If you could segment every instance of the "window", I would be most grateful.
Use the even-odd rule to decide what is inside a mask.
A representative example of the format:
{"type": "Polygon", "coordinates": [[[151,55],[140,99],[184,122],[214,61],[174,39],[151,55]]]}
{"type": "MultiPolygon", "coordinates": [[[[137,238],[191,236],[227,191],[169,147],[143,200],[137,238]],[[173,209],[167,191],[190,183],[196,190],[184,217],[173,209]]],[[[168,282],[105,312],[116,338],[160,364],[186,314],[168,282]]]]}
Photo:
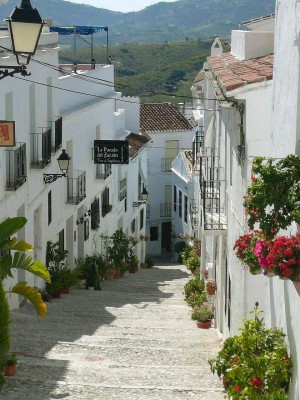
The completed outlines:
{"type": "Polygon", "coordinates": [[[31,133],[31,161],[30,166],[33,168],[43,168],[51,162],[51,129],[48,129],[41,133],[31,133]]]}
{"type": "Polygon", "coordinates": [[[152,226],[154,227],[150,227],[150,241],[157,241],[158,239],[158,226],[152,226]]]}
{"type": "Polygon", "coordinates": [[[64,230],[61,230],[59,233],[59,240],[58,238],[59,246],[61,251],[64,251],[64,230]]]}
{"type": "Polygon", "coordinates": [[[184,222],[187,223],[188,217],[188,199],[186,195],[184,195],[184,222]]]}
{"type": "Polygon", "coordinates": [[[92,204],[91,205],[91,228],[92,230],[96,230],[99,228],[100,222],[100,203],[99,198],[96,198],[92,204]]]}
{"type": "Polygon", "coordinates": [[[48,193],[48,224],[49,226],[52,221],[52,193],[50,190],[48,193]]]}
{"type": "Polygon", "coordinates": [[[144,226],[144,210],[143,208],[140,212],[140,230],[142,230],[144,226]]]}
{"type": "Polygon", "coordinates": [[[181,190],[177,191],[179,192],[179,209],[178,207],[179,211],[179,217],[182,218],[182,192],[181,190]]]}
{"type": "Polygon", "coordinates": [[[134,233],[136,228],[135,229],[136,225],[136,222],[134,218],[131,223],[131,232],[134,233]]]}
{"type": "Polygon", "coordinates": [[[11,150],[10,149],[6,150],[6,190],[16,190],[22,185],[26,182],[27,173],[26,156],[26,143],[19,143],[19,147],[15,149],[11,150]]]}
{"type": "Polygon", "coordinates": [[[89,238],[89,219],[85,219],[84,222],[84,241],[88,240],[89,238]]]}
{"type": "Polygon", "coordinates": [[[121,180],[119,184],[119,201],[121,201],[126,198],[127,191],[127,187],[126,178],[125,178],[121,180]]]}
{"type": "Polygon", "coordinates": [[[104,217],[109,213],[111,209],[111,205],[109,203],[109,188],[105,188],[101,195],[101,207],[102,217],[104,217]]]}
{"type": "Polygon", "coordinates": [[[57,151],[62,145],[62,116],[55,121],[55,134],[54,149],[52,150],[57,151]]]}
{"type": "Polygon", "coordinates": [[[177,210],[177,188],[175,184],[173,187],[173,209],[175,213],[177,210]]]}

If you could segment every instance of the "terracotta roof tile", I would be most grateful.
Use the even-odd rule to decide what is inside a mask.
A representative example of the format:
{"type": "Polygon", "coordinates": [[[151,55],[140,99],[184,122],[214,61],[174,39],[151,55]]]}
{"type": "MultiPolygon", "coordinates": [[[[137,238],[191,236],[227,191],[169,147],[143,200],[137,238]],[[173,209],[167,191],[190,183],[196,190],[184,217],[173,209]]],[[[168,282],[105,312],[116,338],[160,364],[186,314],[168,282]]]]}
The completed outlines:
{"type": "Polygon", "coordinates": [[[208,62],[211,71],[221,87],[227,91],[230,91],[249,84],[273,79],[273,65],[274,55],[270,55],[248,60],[239,60],[230,53],[225,53],[220,55],[208,57],[208,62]]]}
{"type": "Polygon", "coordinates": [[[143,135],[134,133],[130,133],[126,138],[126,139],[129,143],[129,156],[132,158],[134,158],[138,153],[140,149],[148,143],[151,139],[149,135],[145,134],[143,135]]]}
{"type": "Polygon", "coordinates": [[[169,103],[151,103],[147,104],[141,104],[140,109],[140,124],[141,132],[162,132],[183,131],[192,130],[193,126],[181,113],[175,106],[169,103]]]}

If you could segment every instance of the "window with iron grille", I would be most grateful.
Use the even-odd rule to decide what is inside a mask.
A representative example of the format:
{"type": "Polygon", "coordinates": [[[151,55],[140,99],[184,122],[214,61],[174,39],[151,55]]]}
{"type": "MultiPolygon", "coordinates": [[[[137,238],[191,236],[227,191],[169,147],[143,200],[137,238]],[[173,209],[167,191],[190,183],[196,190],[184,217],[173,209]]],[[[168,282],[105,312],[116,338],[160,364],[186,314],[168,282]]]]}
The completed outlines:
{"type": "Polygon", "coordinates": [[[47,130],[41,133],[31,133],[31,159],[30,166],[33,168],[43,168],[51,162],[51,129],[47,129],[47,130]]]}
{"type": "Polygon", "coordinates": [[[144,226],[144,210],[143,208],[140,212],[140,230],[142,230],[144,226]]]}
{"type": "Polygon", "coordinates": [[[175,184],[173,187],[173,207],[175,213],[177,210],[177,188],[175,184]]]}
{"type": "Polygon", "coordinates": [[[64,249],[64,230],[61,230],[59,233],[59,240],[58,238],[59,246],[61,251],[64,251],[65,247],[64,249]]]}
{"type": "Polygon", "coordinates": [[[52,221],[52,194],[50,190],[48,193],[48,224],[49,226],[52,221]]]}
{"type": "Polygon", "coordinates": [[[54,147],[54,151],[57,151],[62,145],[62,116],[55,121],[55,134],[54,147]]]}
{"type": "Polygon", "coordinates": [[[104,217],[109,213],[111,209],[111,205],[109,203],[109,188],[105,188],[101,195],[101,205],[102,217],[104,217]]]}
{"type": "Polygon", "coordinates": [[[6,190],[16,190],[26,181],[27,175],[26,151],[26,143],[19,143],[19,147],[15,149],[10,149],[6,150],[6,190]]]}
{"type": "Polygon", "coordinates": [[[178,191],[179,197],[179,208],[178,206],[179,213],[179,217],[182,218],[182,191],[180,190],[178,191]]]}
{"type": "Polygon", "coordinates": [[[131,232],[134,233],[136,228],[135,229],[136,225],[136,222],[134,218],[131,223],[131,232]]]}
{"type": "Polygon", "coordinates": [[[187,223],[188,217],[188,199],[186,195],[184,195],[184,222],[187,223]]]}
{"type": "Polygon", "coordinates": [[[127,192],[127,185],[126,178],[122,179],[119,183],[119,201],[121,201],[126,198],[127,192]]]}
{"type": "Polygon", "coordinates": [[[89,219],[85,219],[84,222],[84,241],[88,240],[89,238],[89,219]]]}
{"type": "Polygon", "coordinates": [[[91,205],[91,228],[92,230],[96,230],[99,228],[100,222],[100,203],[99,198],[96,198],[92,204],[91,205]]]}

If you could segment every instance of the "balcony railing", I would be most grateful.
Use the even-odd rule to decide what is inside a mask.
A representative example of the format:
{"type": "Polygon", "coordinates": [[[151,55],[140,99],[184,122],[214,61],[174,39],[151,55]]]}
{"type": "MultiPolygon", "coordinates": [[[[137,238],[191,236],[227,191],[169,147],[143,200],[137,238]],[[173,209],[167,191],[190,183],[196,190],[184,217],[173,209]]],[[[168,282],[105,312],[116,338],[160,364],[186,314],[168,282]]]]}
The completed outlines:
{"type": "Polygon", "coordinates": [[[172,203],[161,203],[160,206],[160,217],[171,217],[172,215],[172,203]]]}
{"type": "Polygon", "coordinates": [[[109,177],[112,173],[112,168],[111,164],[100,164],[96,166],[96,178],[99,179],[104,180],[109,177]]]}
{"type": "Polygon", "coordinates": [[[194,167],[197,163],[199,156],[200,150],[204,145],[204,126],[199,126],[196,131],[196,133],[193,142],[193,165],[194,167]]]}
{"type": "Polygon", "coordinates": [[[31,133],[31,160],[30,164],[31,168],[41,169],[51,162],[51,128],[42,133],[31,133]]]}
{"type": "Polygon", "coordinates": [[[55,121],[55,130],[54,145],[52,149],[52,152],[56,152],[62,145],[62,116],[55,121]]]}
{"type": "Polygon", "coordinates": [[[161,172],[171,172],[172,162],[173,162],[175,158],[174,157],[172,158],[162,158],[161,161],[161,172]]]}
{"type": "Polygon", "coordinates": [[[19,147],[15,149],[6,149],[6,190],[10,191],[14,191],[18,189],[22,185],[26,182],[27,174],[26,151],[26,143],[18,143],[19,147]]]}
{"type": "Polygon", "coordinates": [[[202,208],[202,224],[204,230],[226,230],[225,202],[225,181],[222,176],[222,170],[219,166],[219,161],[214,148],[202,148],[200,152],[200,188],[202,208]]]}
{"type": "Polygon", "coordinates": [[[67,203],[70,204],[79,204],[86,196],[86,172],[78,171],[78,177],[76,178],[67,178],[67,203]]]}

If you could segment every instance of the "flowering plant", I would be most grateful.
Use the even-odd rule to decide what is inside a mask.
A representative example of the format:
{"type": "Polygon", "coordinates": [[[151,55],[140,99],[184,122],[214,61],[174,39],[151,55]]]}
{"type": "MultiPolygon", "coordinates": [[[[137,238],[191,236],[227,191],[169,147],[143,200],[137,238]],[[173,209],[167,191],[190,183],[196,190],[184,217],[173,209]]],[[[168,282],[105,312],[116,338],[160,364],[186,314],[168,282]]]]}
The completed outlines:
{"type": "Polygon", "coordinates": [[[300,199],[300,156],[294,155],[290,155],[276,162],[274,159],[266,159],[262,157],[254,158],[251,178],[252,182],[244,199],[245,213],[249,216],[248,223],[250,230],[254,228],[255,223],[259,223],[260,228],[267,236],[272,237],[281,229],[288,227],[293,220],[300,224],[300,207],[299,203],[300,199]]]}
{"type": "Polygon", "coordinates": [[[234,336],[225,340],[223,347],[215,359],[210,359],[209,362],[212,372],[217,373],[220,379],[222,379],[225,391],[232,400],[238,399],[257,400],[281,400],[288,399],[287,392],[292,373],[292,361],[287,352],[287,347],[284,340],[285,335],[281,329],[277,328],[267,328],[262,318],[258,318],[261,312],[258,308],[257,302],[254,309],[254,319],[244,319],[244,328],[241,328],[241,335],[234,336]]]}
{"type": "Polygon", "coordinates": [[[259,239],[260,235],[260,231],[253,231],[253,232],[241,236],[237,239],[233,248],[238,259],[246,266],[247,266],[252,274],[256,274],[261,272],[261,266],[258,259],[257,255],[253,252],[256,244],[259,239]]]}
{"type": "Polygon", "coordinates": [[[295,236],[288,237],[282,236],[278,237],[273,243],[268,252],[267,256],[265,257],[266,267],[269,268],[273,268],[279,276],[290,279],[294,281],[300,281],[300,232],[295,236]]]}

